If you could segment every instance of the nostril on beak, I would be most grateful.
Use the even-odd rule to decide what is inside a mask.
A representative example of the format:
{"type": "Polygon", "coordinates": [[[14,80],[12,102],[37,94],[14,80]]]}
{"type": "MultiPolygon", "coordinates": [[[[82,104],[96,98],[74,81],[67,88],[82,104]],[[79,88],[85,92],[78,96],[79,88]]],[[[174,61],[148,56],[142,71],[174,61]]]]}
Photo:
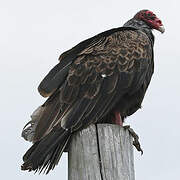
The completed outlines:
{"type": "Polygon", "coordinates": [[[161,20],[156,20],[156,23],[160,24],[161,26],[162,24],[161,20]]]}

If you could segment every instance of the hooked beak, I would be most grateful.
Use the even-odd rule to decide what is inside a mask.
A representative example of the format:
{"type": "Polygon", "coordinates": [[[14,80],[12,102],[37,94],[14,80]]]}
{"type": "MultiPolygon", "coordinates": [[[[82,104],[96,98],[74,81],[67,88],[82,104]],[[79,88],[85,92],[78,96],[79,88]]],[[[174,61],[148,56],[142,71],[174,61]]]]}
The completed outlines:
{"type": "Polygon", "coordinates": [[[164,26],[160,26],[157,30],[161,32],[162,33],[166,32],[165,31],[165,30],[164,26]]]}

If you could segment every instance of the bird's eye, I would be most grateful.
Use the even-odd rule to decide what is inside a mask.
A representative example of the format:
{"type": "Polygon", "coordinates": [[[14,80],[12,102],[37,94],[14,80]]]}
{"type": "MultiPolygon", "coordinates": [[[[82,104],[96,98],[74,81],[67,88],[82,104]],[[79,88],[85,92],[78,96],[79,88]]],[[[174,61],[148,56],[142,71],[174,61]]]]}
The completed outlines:
{"type": "Polygon", "coordinates": [[[150,18],[151,20],[155,20],[156,17],[155,16],[151,16],[150,18]]]}

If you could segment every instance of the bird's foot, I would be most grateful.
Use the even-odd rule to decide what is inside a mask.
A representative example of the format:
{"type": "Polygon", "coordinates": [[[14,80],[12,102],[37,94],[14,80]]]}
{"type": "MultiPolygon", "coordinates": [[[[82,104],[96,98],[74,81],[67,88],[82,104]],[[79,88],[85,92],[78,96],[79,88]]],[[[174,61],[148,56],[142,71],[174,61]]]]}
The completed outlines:
{"type": "Polygon", "coordinates": [[[140,144],[138,135],[137,135],[133,129],[128,125],[124,126],[122,126],[126,129],[127,129],[132,136],[134,140],[133,143],[133,144],[137,150],[138,151],[140,151],[142,156],[143,152],[143,151],[140,144]]]}
{"type": "Polygon", "coordinates": [[[143,151],[140,144],[138,135],[137,135],[133,129],[128,125],[127,126],[123,126],[123,121],[122,119],[119,111],[114,111],[114,116],[112,120],[113,122],[114,123],[128,130],[131,135],[132,135],[133,139],[134,139],[133,144],[137,150],[138,151],[142,152],[141,153],[142,156],[143,152],[143,151]]]}

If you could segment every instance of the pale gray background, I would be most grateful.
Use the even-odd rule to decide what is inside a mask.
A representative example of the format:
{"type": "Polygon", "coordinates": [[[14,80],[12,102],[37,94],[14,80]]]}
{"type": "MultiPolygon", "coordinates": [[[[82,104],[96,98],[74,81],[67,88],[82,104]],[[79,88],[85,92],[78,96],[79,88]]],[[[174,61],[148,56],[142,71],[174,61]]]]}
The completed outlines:
{"type": "Polygon", "coordinates": [[[0,141],[0,178],[7,179],[16,179],[20,180],[41,179],[45,180],[50,178],[57,179],[67,179],[67,155],[64,154],[58,166],[47,176],[20,171],[20,166],[22,162],[22,156],[30,145],[30,143],[24,141],[20,136],[23,125],[29,120],[29,117],[34,109],[45,101],[38,93],[37,88],[38,84],[50,69],[57,63],[58,56],[64,51],[70,48],[85,39],[105,30],[120,26],[133,16],[137,11],[147,8],[156,13],[163,23],[166,29],[165,33],[154,32],[156,37],[155,48],[155,73],[147,94],[143,103],[143,108],[134,115],[129,117],[127,121],[139,134],[144,151],[143,157],[135,151],[135,162],[136,180],[179,180],[180,178],[180,142],[179,140],[180,136],[179,129],[180,123],[179,119],[180,81],[179,71],[180,63],[180,38],[179,34],[180,30],[179,10],[180,6],[180,0],[174,0],[169,1],[161,0],[153,0],[149,1],[139,0],[134,1],[126,0],[91,0],[87,1],[83,0],[66,1],[60,0],[49,1],[41,0],[23,0],[9,1],[0,2],[0,61],[1,73],[0,77],[1,89],[1,93],[0,104],[1,108],[0,141]]]}

